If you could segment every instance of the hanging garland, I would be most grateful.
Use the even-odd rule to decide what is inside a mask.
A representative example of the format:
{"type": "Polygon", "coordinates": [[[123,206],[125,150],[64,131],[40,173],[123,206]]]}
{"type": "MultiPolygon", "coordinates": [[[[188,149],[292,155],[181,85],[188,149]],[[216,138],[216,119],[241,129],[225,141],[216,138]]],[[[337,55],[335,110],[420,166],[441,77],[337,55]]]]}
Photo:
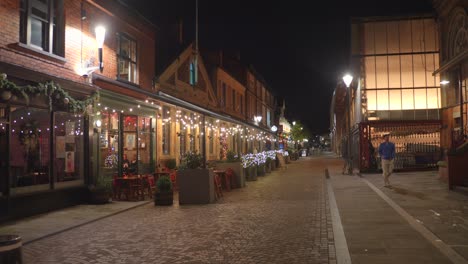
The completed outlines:
{"type": "Polygon", "coordinates": [[[27,105],[29,105],[29,100],[31,95],[35,96],[42,95],[48,97],[49,105],[49,110],[52,111],[54,105],[61,105],[68,106],[69,111],[75,113],[80,112],[85,113],[88,106],[94,104],[94,102],[99,100],[99,93],[95,91],[91,96],[84,100],[78,100],[71,97],[68,92],[64,90],[61,86],[53,82],[40,83],[36,86],[29,85],[23,86],[18,86],[14,83],[8,80],[6,74],[2,73],[0,76],[0,87],[1,95],[4,100],[8,100],[14,96],[25,100],[27,105]]]}

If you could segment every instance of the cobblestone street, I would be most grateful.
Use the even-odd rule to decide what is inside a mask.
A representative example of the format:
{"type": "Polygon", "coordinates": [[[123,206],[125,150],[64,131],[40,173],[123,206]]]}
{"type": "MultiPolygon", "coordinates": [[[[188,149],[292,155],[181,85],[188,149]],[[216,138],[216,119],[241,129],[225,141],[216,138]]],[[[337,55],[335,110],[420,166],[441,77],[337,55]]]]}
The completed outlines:
{"type": "Polygon", "coordinates": [[[214,204],[191,206],[180,206],[176,203],[171,207],[155,207],[152,203],[52,236],[28,244],[23,247],[24,263],[211,263],[336,263],[332,229],[324,173],[325,166],[320,159],[305,158],[293,163],[285,170],[277,170],[253,182],[247,182],[247,187],[224,193],[224,198],[214,204]]]}

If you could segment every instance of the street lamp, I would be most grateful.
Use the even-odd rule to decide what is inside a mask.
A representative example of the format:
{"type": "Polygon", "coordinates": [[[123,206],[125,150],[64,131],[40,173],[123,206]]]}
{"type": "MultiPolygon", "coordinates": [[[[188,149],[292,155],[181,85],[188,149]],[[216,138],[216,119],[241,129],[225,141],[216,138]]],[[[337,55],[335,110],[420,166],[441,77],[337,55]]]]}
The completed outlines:
{"type": "Polygon", "coordinates": [[[106,29],[102,26],[98,26],[95,28],[96,40],[98,48],[99,56],[99,67],[101,74],[103,70],[103,46],[105,38],[106,29]]]}
{"type": "Polygon", "coordinates": [[[351,98],[351,91],[350,86],[352,82],[353,78],[353,76],[349,74],[345,74],[342,79],[348,89],[347,90],[346,94],[347,98],[346,97],[347,111],[347,126],[348,130],[347,147],[347,156],[346,158],[348,174],[351,175],[353,174],[353,168],[351,150],[351,111],[350,106],[351,106],[350,102],[351,98]]]}

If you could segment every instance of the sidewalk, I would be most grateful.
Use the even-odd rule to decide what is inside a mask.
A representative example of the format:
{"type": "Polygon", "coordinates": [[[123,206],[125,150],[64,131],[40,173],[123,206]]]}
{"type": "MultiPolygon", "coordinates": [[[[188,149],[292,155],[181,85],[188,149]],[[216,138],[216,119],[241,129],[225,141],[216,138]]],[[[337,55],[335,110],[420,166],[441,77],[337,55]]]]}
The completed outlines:
{"type": "Polygon", "coordinates": [[[352,263],[468,263],[468,235],[466,227],[468,226],[468,196],[452,191],[448,191],[446,183],[440,182],[437,177],[437,172],[431,171],[427,172],[395,173],[390,179],[394,189],[383,188],[383,181],[380,174],[365,174],[360,177],[341,174],[342,159],[330,160],[328,165],[331,183],[334,191],[352,263]]]}
{"type": "Polygon", "coordinates": [[[27,244],[46,237],[81,226],[88,223],[126,211],[151,202],[150,199],[146,201],[134,202],[128,202],[120,201],[102,205],[90,205],[84,204],[66,208],[48,213],[38,215],[0,225],[0,234],[12,234],[19,235],[22,239],[23,244],[27,244]]]}

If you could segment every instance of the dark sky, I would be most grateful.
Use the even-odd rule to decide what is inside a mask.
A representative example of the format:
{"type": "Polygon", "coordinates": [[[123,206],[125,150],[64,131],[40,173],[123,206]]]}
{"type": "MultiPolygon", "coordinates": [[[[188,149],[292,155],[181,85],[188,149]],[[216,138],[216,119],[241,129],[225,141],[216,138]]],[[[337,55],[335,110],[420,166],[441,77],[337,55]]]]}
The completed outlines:
{"type": "MultiPolygon", "coordinates": [[[[349,17],[429,13],[433,12],[430,0],[353,0],[346,1],[330,0],[320,1],[292,0],[287,1],[239,0],[199,0],[199,44],[201,48],[215,49],[220,48],[240,52],[241,60],[248,64],[252,64],[263,77],[276,95],[286,100],[286,114],[288,118],[300,121],[314,133],[328,133],[330,103],[334,88],[346,70],[349,56],[349,17]]],[[[183,18],[184,24],[185,38],[194,39],[195,0],[127,0],[139,11],[164,30],[174,25],[178,18],[183,18]]]]}

